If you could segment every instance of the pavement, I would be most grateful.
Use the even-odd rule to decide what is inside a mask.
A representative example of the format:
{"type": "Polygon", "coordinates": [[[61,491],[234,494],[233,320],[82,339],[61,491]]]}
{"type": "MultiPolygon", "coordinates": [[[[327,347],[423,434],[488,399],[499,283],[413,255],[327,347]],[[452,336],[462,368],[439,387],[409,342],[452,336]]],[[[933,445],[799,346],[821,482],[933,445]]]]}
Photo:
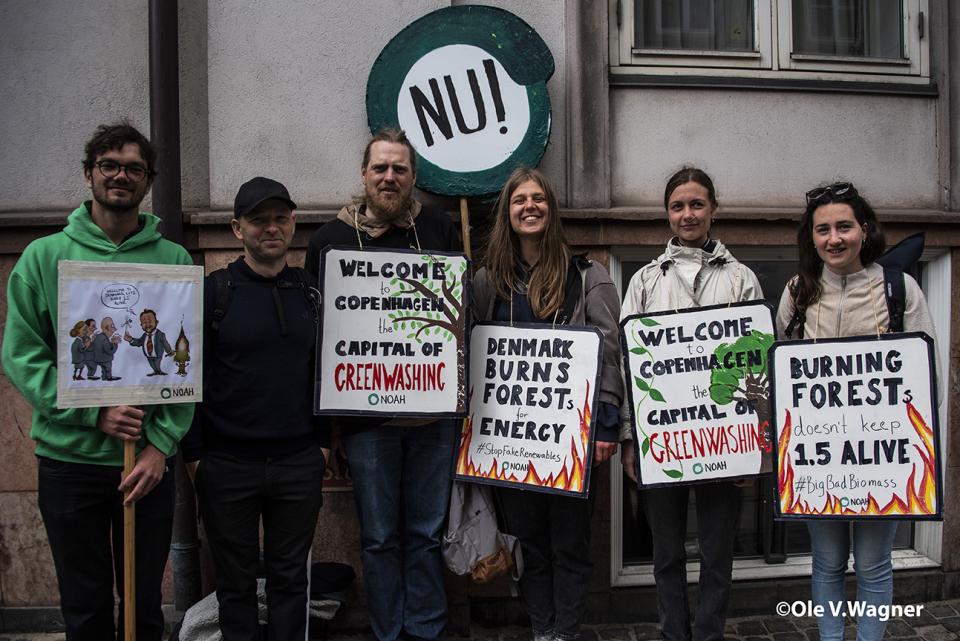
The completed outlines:
{"type": "MultiPolygon", "coordinates": [[[[960,599],[927,603],[911,616],[891,616],[884,637],[891,641],[960,641],[960,599]]],[[[815,617],[787,615],[783,616],[771,615],[743,617],[727,619],[726,641],[820,641],[815,617]]],[[[582,641],[655,641],[659,638],[657,625],[653,623],[622,624],[608,623],[582,626],[582,641]]],[[[512,626],[487,628],[474,624],[471,629],[470,641],[530,641],[531,635],[527,628],[512,626]]],[[[0,632],[0,641],[61,641],[64,637],[62,633],[0,632]]],[[[374,641],[371,633],[334,631],[327,637],[325,641],[374,641]]],[[[844,637],[848,640],[855,639],[856,631],[852,621],[848,621],[844,637]]]]}

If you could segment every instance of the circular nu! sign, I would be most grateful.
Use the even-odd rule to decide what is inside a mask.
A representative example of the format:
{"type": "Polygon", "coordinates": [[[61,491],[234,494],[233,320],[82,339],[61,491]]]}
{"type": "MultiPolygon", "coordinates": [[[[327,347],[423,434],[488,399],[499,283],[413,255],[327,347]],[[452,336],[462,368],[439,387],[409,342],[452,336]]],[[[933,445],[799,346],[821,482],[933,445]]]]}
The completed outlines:
{"type": "Polygon", "coordinates": [[[484,195],[498,192],[515,166],[536,166],[544,152],[550,133],[550,102],[545,84],[554,72],[554,60],[545,43],[528,24],[509,12],[491,6],[452,6],[430,13],[407,26],[388,43],[372,66],[367,85],[368,124],[373,133],[385,127],[399,127],[405,130],[418,153],[417,186],[437,194],[456,196],[484,195]]]}

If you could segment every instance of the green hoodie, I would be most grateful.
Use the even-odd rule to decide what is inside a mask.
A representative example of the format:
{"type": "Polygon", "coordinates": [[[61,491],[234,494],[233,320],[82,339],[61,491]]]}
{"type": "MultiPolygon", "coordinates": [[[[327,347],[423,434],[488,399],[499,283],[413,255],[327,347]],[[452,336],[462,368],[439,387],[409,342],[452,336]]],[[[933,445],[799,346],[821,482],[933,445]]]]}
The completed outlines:
{"type": "MultiPolygon", "coordinates": [[[[93,221],[89,212],[89,203],[84,203],[68,216],[68,225],[63,231],[36,240],[27,247],[11,272],[8,283],[7,315],[2,348],[2,365],[7,377],[33,407],[31,437],[37,442],[36,455],[69,462],[117,466],[123,466],[122,441],[104,434],[96,426],[99,408],[57,409],[56,333],[58,302],[58,260],[69,260],[190,265],[193,261],[183,247],[162,238],[158,230],[160,218],[148,213],[140,213],[139,221],[144,227],[116,246],[93,221]]],[[[188,429],[192,420],[193,404],[144,405],[145,415],[138,449],[149,443],[168,456],[174,454],[178,442],[188,429]]]]}

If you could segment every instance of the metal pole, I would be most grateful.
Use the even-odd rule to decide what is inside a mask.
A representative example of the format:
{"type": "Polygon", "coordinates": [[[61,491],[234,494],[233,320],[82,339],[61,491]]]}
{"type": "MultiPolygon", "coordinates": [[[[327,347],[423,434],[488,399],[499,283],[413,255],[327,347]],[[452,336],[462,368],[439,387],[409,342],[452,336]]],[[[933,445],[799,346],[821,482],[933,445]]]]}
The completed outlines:
{"type": "Polygon", "coordinates": [[[151,139],[158,152],[157,165],[159,172],[154,181],[152,193],[154,211],[163,221],[163,233],[170,240],[181,243],[183,239],[182,208],[180,177],[179,79],[178,58],[178,0],[149,0],[149,43],[151,139]]]}

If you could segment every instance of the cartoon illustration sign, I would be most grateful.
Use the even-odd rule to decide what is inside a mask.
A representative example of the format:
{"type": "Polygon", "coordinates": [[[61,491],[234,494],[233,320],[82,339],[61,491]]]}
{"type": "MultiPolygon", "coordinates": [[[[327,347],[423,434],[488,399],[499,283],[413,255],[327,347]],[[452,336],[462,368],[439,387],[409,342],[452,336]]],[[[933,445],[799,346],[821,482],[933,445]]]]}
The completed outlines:
{"type": "Polygon", "coordinates": [[[776,342],[771,351],[774,419],[778,429],[777,442],[778,517],[787,518],[887,518],[939,519],[942,507],[939,437],[932,338],[922,332],[862,337],[776,342]]]}
{"type": "Polygon", "coordinates": [[[547,325],[479,323],[471,331],[470,412],[462,433],[456,465],[456,479],[587,497],[594,435],[592,418],[598,395],[602,342],[602,334],[595,328],[552,327],[547,325]]]}
{"type": "Polygon", "coordinates": [[[463,417],[466,412],[466,334],[467,302],[464,285],[469,261],[461,254],[369,249],[346,249],[327,247],[321,257],[322,308],[315,402],[316,414],[397,415],[435,417],[463,417]]]}
{"type": "Polygon", "coordinates": [[[549,140],[551,120],[546,82],[554,72],[554,59],[541,37],[523,20],[503,9],[488,6],[468,5],[441,8],[409,24],[385,46],[371,69],[367,84],[367,110],[369,127],[373,133],[385,127],[404,128],[418,154],[417,185],[422,189],[442,195],[471,196],[497,193],[515,166],[537,166],[549,140]]]}
{"type": "Polygon", "coordinates": [[[89,407],[122,404],[155,404],[202,400],[202,267],[123,263],[109,263],[61,260],[58,264],[59,286],[58,327],[58,408],[89,407]]]}
{"type": "Polygon", "coordinates": [[[631,316],[621,321],[622,345],[625,355],[627,386],[637,447],[640,485],[647,486],[688,483],[761,474],[772,470],[772,439],[769,417],[769,385],[767,373],[767,352],[775,337],[772,307],[764,301],[749,302],[631,316]]]}

